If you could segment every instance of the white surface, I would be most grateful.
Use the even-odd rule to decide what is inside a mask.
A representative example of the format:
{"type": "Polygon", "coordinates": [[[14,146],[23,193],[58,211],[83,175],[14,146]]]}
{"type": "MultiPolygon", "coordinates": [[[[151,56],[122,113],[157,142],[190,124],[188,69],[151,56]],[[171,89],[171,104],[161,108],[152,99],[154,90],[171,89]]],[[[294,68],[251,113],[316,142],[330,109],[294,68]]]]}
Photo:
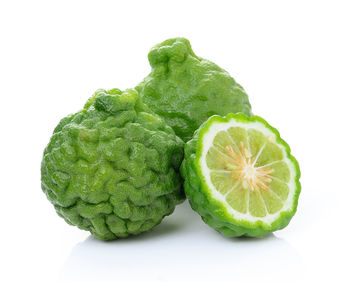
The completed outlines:
{"type": "Polygon", "coordinates": [[[1,137],[0,141],[1,173],[0,233],[1,281],[273,281],[313,281],[317,280],[349,281],[349,200],[350,196],[349,173],[350,40],[349,33],[350,22],[348,1],[157,1],[35,1],[5,1],[0,2],[0,102],[1,137]],[[215,62],[230,72],[247,91],[255,113],[260,115],[280,131],[281,135],[290,145],[301,166],[302,176],[302,190],[298,212],[288,227],[264,239],[226,239],[207,226],[189,208],[186,203],[151,232],[139,237],[107,243],[97,241],[84,232],[69,226],[58,217],[40,189],[40,167],[41,155],[53,129],[61,117],[80,109],[95,89],[117,87],[124,89],[136,85],[149,71],[147,52],[153,45],[173,36],[184,36],[190,39],[196,53],[215,62]]]}

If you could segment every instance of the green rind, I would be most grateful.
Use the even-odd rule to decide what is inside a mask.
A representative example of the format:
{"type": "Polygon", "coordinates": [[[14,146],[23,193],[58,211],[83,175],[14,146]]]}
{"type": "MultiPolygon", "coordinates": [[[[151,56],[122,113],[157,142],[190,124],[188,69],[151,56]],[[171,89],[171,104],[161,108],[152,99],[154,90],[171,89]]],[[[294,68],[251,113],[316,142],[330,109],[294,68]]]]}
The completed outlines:
{"type": "Polygon", "coordinates": [[[301,186],[299,181],[300,175],[300,169],[297,160],[291,155],[290,148],[286,142],[281,139],[279,132],[260,117],[256,116],[247,117],[246,115],[240,113],[236,114],[231,113],[225,117],[217,116],[213,116],[200,127],[195,133],[193,139],[186,143],[185,148],[185,157],[181,166],[181,173],[184,180],[184,187],[185,193],[189,200],[191,207],[200,214],[204,222],[222,234],[228,237],[237,237],[241,236],[258,237],[262,237],[269,233],[286,227],[296,212],[297,208],[299,195],[301,190],[301,186]],[[285,149],[287,156],[293,164],[295,171],[295,176],[294,181],[296,186],[296,190],[293,199],[293,204],[290,210],[286,211],[280,213],[279,217],[270,224],[267,224],[261,221],[252,222],[245,220],[237,220],[231,216],[224,205],[219,201],[212,197],[210,190],[201,171],[200,160],[203,148],[203,137],[213,123],[227,123],[231,118],[243,123],[256,122],[262,123],[267,128],[271,130],[276,136],[276,142],[282,145],[285,149]]]}
{"type": "Polygon", "coordinates": [[[174,131],[161,118],[150,111],[140,100],[136,91],[130,89],[124,92],[117,89],[107,90],[98,90],[88,101],[82,110],[61,120],[55,129],[49,143],[44,152],[41,168],[41,179],[42,189],[55,208],[57,213],[69,224],[90,232],[99,239],[108,240],[139,234],[148,230],[160,223],[163,218],[173,212],[176,205],[185,200],[179,170],[183,155],[183,141],[175,135],[174,131]]]}
{"type": "Polygon", "coordinates": [[[214,63],[201,57],[196,56],[192,49],[190,42],[184,38],[172,38],[154,46],[150,51],[148,56],[152,71],[136,88],[139,91],[144,103],[148,105],[152,111],[163,117],[168,125],[172,127],[177,135],[186,142],[191,139],[194,132],[199,126],[211,116],[215,114],[220,115],[225,115],[231,112],[240,112],[251,115],[251,106],[249,102],[248,96],[242,86],[235,81],[227,72],[214,63]]]}

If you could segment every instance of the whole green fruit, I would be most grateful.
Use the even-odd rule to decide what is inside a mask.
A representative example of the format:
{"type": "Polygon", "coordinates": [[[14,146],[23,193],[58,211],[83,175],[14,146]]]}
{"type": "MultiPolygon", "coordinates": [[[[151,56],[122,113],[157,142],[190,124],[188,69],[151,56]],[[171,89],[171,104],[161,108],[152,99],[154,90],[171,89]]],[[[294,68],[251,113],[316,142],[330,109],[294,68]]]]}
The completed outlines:
{"type": "Polygon", "coordinates": [[[144,102],[156,113],[164,118],[167,123],[174,129],[175,133],[185,141],[190,140],[194,132],[201,124],[211,116],[215,114],[222,115],[233,112],[234,113],[241,112],[247,115],[251,115],[251,108],[247,95],[242,87],[224,70],[215,64],[205,59],[199,57],[195,55],[188,40],[184,38],[174,38],[165,41],[153,47],[149,53],[148,57],[152,70],[151,72],[136,88],[140,93],[144,102]]]}
{"type": "Polygon", "coordinates": [[[89,99],[83,110],[62,119],[55,129],[50,141],[44,152],[41,168],[41,176],[42,188],[59,215],[64,218],[67,223],[89,231],[97,238],[107,240],[135,235],[148,230],[160,223],[163,217],[172,213],[176,205],[183,201],[184,197],[179,174],[179,169],[183,156],[183,142],[161,118],[150,111],[140,100],[136,91],[130,89],[124,92],[116,88],[108,91],[98,90],[93,97],[89,99]]]}

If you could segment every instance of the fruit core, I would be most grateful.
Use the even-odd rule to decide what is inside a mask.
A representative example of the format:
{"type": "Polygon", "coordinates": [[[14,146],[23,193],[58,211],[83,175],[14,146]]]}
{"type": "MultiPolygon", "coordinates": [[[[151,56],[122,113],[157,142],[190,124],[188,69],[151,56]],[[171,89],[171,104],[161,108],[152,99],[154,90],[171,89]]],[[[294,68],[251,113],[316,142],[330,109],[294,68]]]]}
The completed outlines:
{"type": "Polygon", "coordinates": [[[257,161],[260,154],[258,154],[254,159],[249,149],[244,146],[243,142],[240,142],[238,153],[234,151],[231,146],[226,146],[225,149],[229,159],[226,164],[228,169],[232,171],[232,177],[240,181],[244,189],[259,190],[257,189],[269,190],[267,185],[272,181],[270,174],[275,171],[272,169],[266,168],[266,166],[257,166],[257,161]]]}

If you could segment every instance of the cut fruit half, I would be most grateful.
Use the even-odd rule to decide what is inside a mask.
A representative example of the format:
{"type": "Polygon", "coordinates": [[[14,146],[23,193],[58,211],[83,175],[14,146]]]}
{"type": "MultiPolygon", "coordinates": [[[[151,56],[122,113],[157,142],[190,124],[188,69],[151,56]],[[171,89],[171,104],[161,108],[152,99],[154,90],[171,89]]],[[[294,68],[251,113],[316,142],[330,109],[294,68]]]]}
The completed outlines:
{"type": "Polygon", "coordinates": [[[230,114],[226,117],[213,116],[199,129],[193,140],[187,144],[186,154],[182,169],[185,180],[185,191],[193,208],[199,212],[207,223],[228,236],[262,236],[269,232],[285,227],[295,213],[300,191],[299,179],[300,175],[299,167],[295,158],[291,156],[289,146],[281,139],[277,130],[268,125],[266,121],[257,116],[249,117],[242,114],[230,114]],[[202,203],[197,202],[201,199],[202,203]]]}

